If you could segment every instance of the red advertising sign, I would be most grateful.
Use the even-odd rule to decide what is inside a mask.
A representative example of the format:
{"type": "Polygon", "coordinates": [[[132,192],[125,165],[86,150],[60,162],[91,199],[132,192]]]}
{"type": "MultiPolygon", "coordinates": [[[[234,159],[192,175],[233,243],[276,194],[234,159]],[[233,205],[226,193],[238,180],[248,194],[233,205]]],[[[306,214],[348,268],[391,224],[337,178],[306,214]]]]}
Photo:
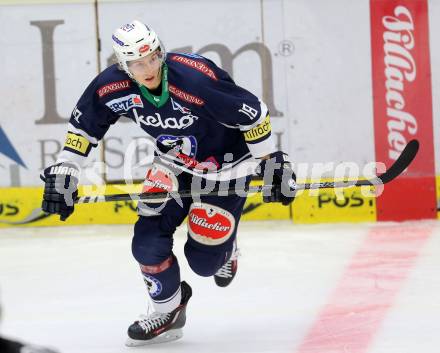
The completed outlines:
{"type": "Polygon", "coordinates": [[[401,177],[385,186],[383,194],[377,199],[377,217],[379,221],[420,219],[427,218],[436,218],[435,174],[434,155],[431,80],[428,17],[428,0],[370,0],[372,60],[372,71],[376,160],[385,163],[387,168],[396,160],[408,141],[416,138],[420,143],[420,149],[416,158],[401,177]]]}

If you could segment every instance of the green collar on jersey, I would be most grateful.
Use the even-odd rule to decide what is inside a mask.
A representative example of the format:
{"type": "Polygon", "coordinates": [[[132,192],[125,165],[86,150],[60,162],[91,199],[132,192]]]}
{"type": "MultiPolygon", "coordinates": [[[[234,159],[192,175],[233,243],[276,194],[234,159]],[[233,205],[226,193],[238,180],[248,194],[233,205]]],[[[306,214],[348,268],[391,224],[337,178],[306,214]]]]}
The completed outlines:
{"type": "Polygon", "coordinates": [[[168,68],[165,62],[162,66],[162,92],[160,96],[153,95],[146,87],[140,84],[138,84],[141,92],[144,98],[148,100],[153,105],[158,108],[162,107],[167,101],[169,97],[168,84],[168,68]]]}

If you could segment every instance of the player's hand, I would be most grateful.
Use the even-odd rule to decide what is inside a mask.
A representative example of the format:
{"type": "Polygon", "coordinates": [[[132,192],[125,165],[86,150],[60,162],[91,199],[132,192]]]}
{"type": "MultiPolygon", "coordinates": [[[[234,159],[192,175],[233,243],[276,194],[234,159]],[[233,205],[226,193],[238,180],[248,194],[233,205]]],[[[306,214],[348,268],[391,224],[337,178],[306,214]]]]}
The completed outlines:
{"type": "Polygon", "coordinates": [[[47,213],[60,215],[60,220],[64,221],[74,212],[74,202],[78,195],[77,187],[80,173],[80,169],[76,164],[69,162],[64,162],[56,164],[45,169],[43,173],[40,177],[45,183],[42,205],[42,210],[47,213]]]}
{"type": "Polygon", "coordinates": [[[278,151],[269,155],[267,159],[262,160],[256,173],[264,179],[264,185],[273,185],[271,189],[263,191],[263,201],[267,203],[272,202],[280,202],[284,205],[289,205],[295,199],[296,176],[291,167],[290,162],[285,159],[286,154],[280,151],[278,151]]]}

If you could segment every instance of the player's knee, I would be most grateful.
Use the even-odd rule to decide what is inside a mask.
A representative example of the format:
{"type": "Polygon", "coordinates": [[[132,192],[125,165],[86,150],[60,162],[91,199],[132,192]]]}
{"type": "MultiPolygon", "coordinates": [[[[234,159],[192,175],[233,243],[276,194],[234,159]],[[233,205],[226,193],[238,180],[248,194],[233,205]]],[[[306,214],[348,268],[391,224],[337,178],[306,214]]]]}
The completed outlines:
{"type": "Polygon", "coordinates": [[[206,277],[213,276],[225,262],[226,251],[212,252],[208,252],[198,248],[187,242],[185,245],[184,251],[189,265],[192,270],[197,274],[201,276],[206,277]]]}
{"type": "Polygon", "coordinates": [[[172,247],[172,237],[162,233],[153,220],[150,222],[143,220],[142,222],[138,221],[135,226],[133,239],[132,240],[132,253],[137,262],[144,265],[155,265],[163,262],[171,255],[172,247]]]}
{"type": "Polygon", "coordinates": [[[220,267],[224,264],[226,252],[232,248],[232,244],[235,232],[235,227],[236,221],[233,215],[228,211],[218,206],[206,203],[194,203],[191,207],[188,216],[188,240],[185,246],[185,254],[189,264],[193,271],[202,276],[211,276],[215,274],[220,267]]]}
{"type": "Polygon", "coordinates": [[[170,250],[162,244],[164,242],[156,241],[146,241],[143,239],[138,239],[141,237],[134,237],[132,243],[132,253],[134,257],[140,264],[149,265],[154,265],[160,263],[170,256],[170,250]]]}

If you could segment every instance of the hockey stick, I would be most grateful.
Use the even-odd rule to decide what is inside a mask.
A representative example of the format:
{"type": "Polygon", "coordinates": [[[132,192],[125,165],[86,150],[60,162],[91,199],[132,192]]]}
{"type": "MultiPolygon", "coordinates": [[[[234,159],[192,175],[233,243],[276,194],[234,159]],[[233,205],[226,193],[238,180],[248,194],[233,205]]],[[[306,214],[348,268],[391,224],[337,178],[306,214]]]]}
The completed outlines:
{"type": "MultiPolygon", "coordinates": [[[[237,190],[233,188],[223,190],[215,189],[209,192],[190,190],[182,190],[178,192],[165,192],[151,193],[129,194],[117,194],[97,196],[83,196],[74,201],[79,204],[86,203],[108,202],[115,201],[151,201],[166,200],[170,198],[186,198],[196,196],[226,196],[236,194],[245,194],[262,192],[271,189],[273,185],[261,185],[259,186],[249,186],[241,190],[237,190]]],[[[419,148],[419,142],[416,140],[411,140],[405,147],[400,156],[386,172],[373,179],[367,180],[349,181],[327,182],[297,184],[295,190],[324,189],[335,188],[357,187],[360,186],[372,186],[385,184],[391,181],[397,177],[408,167],[415,157],[419,148]]]]}

